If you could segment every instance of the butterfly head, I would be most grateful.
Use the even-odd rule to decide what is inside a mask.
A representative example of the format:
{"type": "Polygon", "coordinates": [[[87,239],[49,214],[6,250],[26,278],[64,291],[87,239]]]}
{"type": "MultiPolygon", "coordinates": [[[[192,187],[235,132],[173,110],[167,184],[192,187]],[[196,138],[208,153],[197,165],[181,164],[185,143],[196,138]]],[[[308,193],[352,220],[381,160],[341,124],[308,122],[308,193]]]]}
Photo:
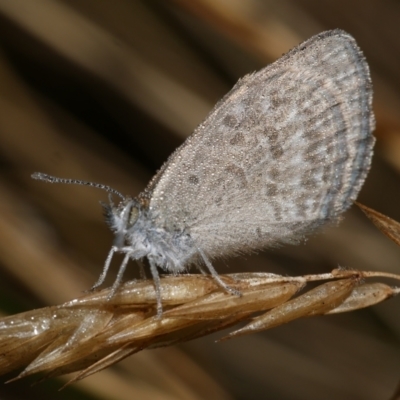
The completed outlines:
{"type": "Polygon", "coordinates": [[[127,197],[115,206],[111,199],[109,204],[102,203],[104,210],[106,221],[110,228],[115,234],[115,238],[114,245],[119,248],[123,247],[127,236],[133,232],[142,213],[142,208],[139,202],[135,199],[127,197]]]}

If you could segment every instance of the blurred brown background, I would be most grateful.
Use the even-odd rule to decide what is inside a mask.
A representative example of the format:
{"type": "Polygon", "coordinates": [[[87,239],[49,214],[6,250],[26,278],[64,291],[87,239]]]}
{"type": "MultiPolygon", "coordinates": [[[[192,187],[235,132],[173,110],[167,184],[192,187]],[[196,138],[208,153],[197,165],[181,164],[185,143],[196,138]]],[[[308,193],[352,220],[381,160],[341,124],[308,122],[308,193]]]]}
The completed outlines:
{"type": "MultiPolygon", "coordinates": [[[[0,304],[3,315],[61,302],[77,297],[97,279],[113,239],[103,220],[99,200],[107,201],[107,193],[79,186],[49,185],[29,179],[34,171],[108,184],[125,194],[137,195],[171,152],[193,131],[214,105],[240,77],[271,62],[303,40],[326,29],[341,28],[353,34],[370,63],[375,90],[376,134],[378,140],[372,169],[359,200],[400,221],[400,2],[393,0],[336,1],[306,0],[178,0],[174,1],[152,0],[0,0],[0,304]]],[[[1,399],[225,399],[340,399],[390,399],[400,378],[400,302],[397,298],[378,306],[350,314],[303,320],[263,333],[215,345],[218,335],[171,348],[143,352],[60,393],[61,380],[30,387],[33,379],[0,386],[1,399]]],[[[380,234],[355,206],[338,227],[329,227],[303,245],[270,250],[256,256],[228,260],[217,264],[218,272],[265,271],[294,275],[329,271],[337,266],[399,273],[400,249],[380,234]]],[[[133,264],[126,277],[136,276],[133,264]]]]}

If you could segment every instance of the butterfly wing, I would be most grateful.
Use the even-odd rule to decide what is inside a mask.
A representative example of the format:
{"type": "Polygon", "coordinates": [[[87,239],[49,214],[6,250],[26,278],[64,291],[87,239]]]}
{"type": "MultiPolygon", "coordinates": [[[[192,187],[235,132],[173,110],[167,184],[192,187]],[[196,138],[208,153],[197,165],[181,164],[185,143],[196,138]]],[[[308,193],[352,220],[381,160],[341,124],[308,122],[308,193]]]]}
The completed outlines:
{"type": "Polygon", "coordinates": [[[147,199],[150,215],[157,227],[170,231],[186,231],[206,254],[213,256],[261,248],[279,242],[296,242],[304,235],[328,221],[334,220],[351,205],[360,190],[370,166],[374,139],[371,133],[374,128],[374,119],[372,111],[372,89],[368,66],[354,39],[343,31],[335,30],[322,33],[301,44],[274,63],[256,73],[244,77],[234,87],[214,108],[205,120],[186,141],[169,159],[152,181],[142,197],[147,199]]]}

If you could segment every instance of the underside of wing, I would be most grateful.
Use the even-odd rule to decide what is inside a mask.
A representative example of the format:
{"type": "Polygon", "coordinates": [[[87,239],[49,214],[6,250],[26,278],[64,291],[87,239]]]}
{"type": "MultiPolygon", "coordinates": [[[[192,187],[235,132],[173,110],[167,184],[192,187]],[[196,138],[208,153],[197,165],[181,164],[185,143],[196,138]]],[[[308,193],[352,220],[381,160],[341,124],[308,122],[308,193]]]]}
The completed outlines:
{"type": "Polygon", "coordinates": [[[324,223],[335,219],[352,204],[362,186],[370,165],[374,139],[371,133],[374,128],[372,108],[372,90],[368,66],[353,38],[343,31],[335,30],[320,34],[303,43],[269,66],[240,80],[235,86],[216,106],[194,133],[170,158],[144,194],[148,199],[150,213],[157,226],[168,230],[187,231],[202,250],[210,256],[222,255],[264,247],[279,242],[293,242],[324,223]]]}

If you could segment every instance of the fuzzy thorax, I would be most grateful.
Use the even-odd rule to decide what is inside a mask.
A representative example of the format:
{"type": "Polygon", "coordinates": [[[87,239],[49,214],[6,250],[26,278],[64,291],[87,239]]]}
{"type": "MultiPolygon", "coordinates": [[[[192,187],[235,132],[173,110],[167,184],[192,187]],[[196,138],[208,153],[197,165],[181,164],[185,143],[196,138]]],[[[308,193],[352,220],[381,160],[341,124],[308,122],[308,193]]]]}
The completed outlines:
{"type": "Polygon", "coordinates": [[[126,198],[116,206],[111,201],[110,205],[103,204],[106,220],[111,229],[115,234],[114,247],[116,251],[128,254],[132,260],[142,259],[146,257],[152,262],[165,271],[172,273],[179,273],[186,269],[186,268],[197,252],[196,246],[188,233],[184,231],[177,231],[169,230],[165,227],[159,227],[155,225],[150,210],[142,205],[136,199],[126,198]]]}

